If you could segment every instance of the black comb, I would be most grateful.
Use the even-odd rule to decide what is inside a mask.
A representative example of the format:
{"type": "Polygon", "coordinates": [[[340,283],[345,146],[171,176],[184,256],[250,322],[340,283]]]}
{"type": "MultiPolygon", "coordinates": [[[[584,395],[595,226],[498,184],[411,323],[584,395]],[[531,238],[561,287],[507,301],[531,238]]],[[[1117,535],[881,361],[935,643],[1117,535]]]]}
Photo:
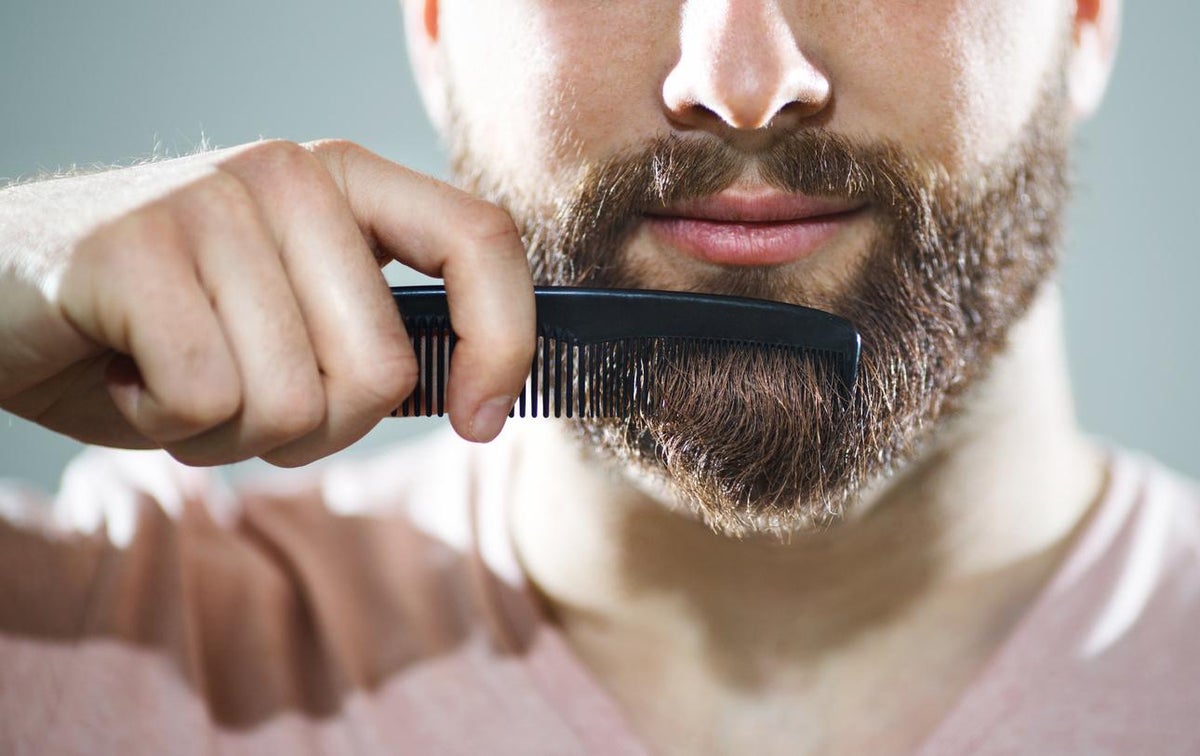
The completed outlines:
{"type": "MultiPolygon", "coordinates": [[[[621,417],[654,411],[655,368],[666,361],[729,346],[785,351],[823,361],[835,372],[845,397],[853,387],[858,372],[861,338],[854,326],[844,319],[821,310],[757,299],[663,291],[550,287],[535,287],[538,344],[528,380],[509,416],[621,417]]],[[[417,390],[393,412],[393,416],[441,416],[444,412],[448,368],[457,337],[452,330],[445,290],[440,286],[391,288],[417,356],[419,375],[417,390]]]]}

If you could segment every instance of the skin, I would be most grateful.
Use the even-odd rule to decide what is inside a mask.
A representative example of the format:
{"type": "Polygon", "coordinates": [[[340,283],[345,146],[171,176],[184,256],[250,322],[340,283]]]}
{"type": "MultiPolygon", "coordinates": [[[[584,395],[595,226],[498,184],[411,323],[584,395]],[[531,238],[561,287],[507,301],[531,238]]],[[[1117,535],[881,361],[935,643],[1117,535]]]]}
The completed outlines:
{"type": "MultiPolygon", "coordinates": [[[[938,430],[915,462],[870,490],[843,524],[781,544],[761,537],[737,541],[722,537],[579,459],[553,428],[530,428],[511,513],[515,545],[529,576],[578,655],[623,706],[636,730],[660,753],[907,753],[930,733],[1032,601],[1104,488],[1104,462],[1075,427],[1063,353],[1059,296],[1052,284],[1013,332],[1009,348],[966,398],[962,412],[938,430]]],[[[480,161],[531,196],[550,197],[576,177],[575,168],[665,132],[711,136],[753,153],[779,130],[815,125],[852,137],[894,140],[958,173],[969,173],[1010,147],[1029,118],[1049,69],[1059,63],[1066,39],[1070,116],[1082,120],[1098,105],[1114,57],[1119,9],[1116,2],[793,2],[692,0],[684,3],[474,2],[409,2],[409,47],[430,112],[445,127],[449,89],[468,145],[480,161]]],[[[870,229],[851,225],[815,257],[783,267],[777,274],[835,289],[867,249],[870,229]]],[[[639,231],[629,247],[649,286],[684,287],[704,269],[639,231]]]]}
{"type": "MultiPolygon", "coordinates": [[[[449,395],[450,422],[468,440],[493,439],[522,382],[534,345],[530,274],[511,218],[494,206],[339,140],[305,145],[266,142],[135,168],[0,190],[0,407],[87,442],[164,449],[187,463],[216,464],[257,456],[282,465],[304,464],[354,442],[412,390],[416,367],[377,265],[390,258],[446,280],[460,340],[449,395]]],[[[580,462],[550,427],[530,430],[512,520],[517,550],[567,639],[654,749],[663,753],[906,751],[940,719],[1040,586],[1102,486],[1102,467],[1071,418],[1056,293],[1050,288],[1014,333],[1010,349],[915,463],[877,486],[843,525],[785,543],[724,539],[580,462]]],[[[1099,104],[1115,52],[1118,0],[861,1],[739,0],[634,1],[520,0],[493,2],[405,0],[409,48],[430,116],[446,129],[451,88],[470,144],[496,173],[540,198],[570,184],[582,164],[666,132],[702,134],[753,152],[781,130],[817,125],[854,137],[893,139],[959,172],[999,155],[1025,124],[1046,71],[1068,37],[1071,109],[1081,119],[1099,104]]],[[[781,273],[835,286],[866,248],[868,229],[851,227],[819,254],[781,273]]],[[[698,266],[638,233],[630,247],[655,286],[685,285],[698,266]]]]}

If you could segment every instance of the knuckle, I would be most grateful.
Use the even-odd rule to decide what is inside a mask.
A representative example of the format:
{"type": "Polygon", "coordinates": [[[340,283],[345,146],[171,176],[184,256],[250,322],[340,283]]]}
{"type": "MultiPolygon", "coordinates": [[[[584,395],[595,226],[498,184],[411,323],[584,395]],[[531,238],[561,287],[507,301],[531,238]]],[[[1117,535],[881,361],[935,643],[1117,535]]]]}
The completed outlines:
{"type": "Polygon", "coordinates": [[[312,154],[327,158],[331,158],[337,161],[341,161],[355,157],[368,152],[365,148],[350,140],[339,138],[327,138],[306,142],[301,146],[312,154]]]}
{"type": "Polygon", "coordinates": [[[194,387],[188,391],[179,391],[164,401],[164,408],[167,413],[171,426],[181,430],[199,432],[212,428],[225,422],[237,415],[241,408],[241,393],[234,388],[207,385],[194,387]]]}
{"type": "MultiPolygon", "coordinates": [[[[352,194],[358,197],[361,203],[364,194],[361,180],[353,186],[351,185],[352,165],[361,165],[372,160],[379,160],[371,152],[357,144],[343,139],[327,139],[308,143],[303,146],[323,168],[330,191],[325,196],[325,200],[335,200],[339,208],[345,209],[346,199],[352,194]]],[[[368,189],[365,196],[372,197],[372,192],[368,189]]],[[[363,172],[358,171],[357,175],[361,177],[363,172]]]]}
{"type": "Polygon", "coordinates": [[[257,223],[257,205],[249,188],[235,175],[227,171],[218,170],[198,180],[179,192],[173,199],[178,203],[185,222],[211,218],[218,219],[224,226],[257,223]]]}
{"type": "Polygon", "coordinates": [[[133,266],[144,256],[151,253],[162,256],[182,251],[188,243],[176,215],[164,203],[156,202],[101,225],[81,240],[77,248],[80,258],[91,264],[126,272],[134,270],[133,266]]]}
{"type": "Polygon", "coordinates": [[[326,416],[326,405],[322,390],[305,389],[296,391],[273,392],[272,403],[263,408],[264,421],[272,430],[271,437],[278,443],[307,435],[321,426],[326,416]]]}
{"type": "Polygon", "coordinates": [[[520,232],[511,216],[505,211],[497,206],[482,200],[472,199],[464,212],[463,227],[469,249],[476,254],[517,253],[523,258],[520,232]]]}
{"type": "Polygon", "coordinates": [[[418,368],[415,357],[410,351],[403,349],[390,349],[373,359],[362,362],[351,372],[350,383],[355,393],[366,406],[374,410],[390,411],[411,393],[418,383],[418,368]]]}
{"type": "Polygon", "coordinates": [[[244,164],[257,175],[262,175],[267,181],[278,182],[295,181],[307,179],[320,167],[318,161],[311,152],[295,142],[286,140],[264,140],[249,147],[235,158],[238,164],[244,164]]]}

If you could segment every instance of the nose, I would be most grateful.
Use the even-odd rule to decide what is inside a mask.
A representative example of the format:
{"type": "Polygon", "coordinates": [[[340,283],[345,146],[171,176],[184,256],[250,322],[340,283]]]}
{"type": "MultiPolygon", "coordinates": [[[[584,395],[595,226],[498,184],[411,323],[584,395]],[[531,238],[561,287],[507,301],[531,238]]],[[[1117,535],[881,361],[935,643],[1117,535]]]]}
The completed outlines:
{"type": "Polygon", "coordinates": [[[680,28],[680,58],[664,82],[662,98],[671,120],[691,128],[731,127],[740,130],[757,130],[769,125],[784,112],[796,121],[816,115],[828,105],[831,94],[830,80],[803,54],[777,0],[687,0],[683,7],[680,28]]]}

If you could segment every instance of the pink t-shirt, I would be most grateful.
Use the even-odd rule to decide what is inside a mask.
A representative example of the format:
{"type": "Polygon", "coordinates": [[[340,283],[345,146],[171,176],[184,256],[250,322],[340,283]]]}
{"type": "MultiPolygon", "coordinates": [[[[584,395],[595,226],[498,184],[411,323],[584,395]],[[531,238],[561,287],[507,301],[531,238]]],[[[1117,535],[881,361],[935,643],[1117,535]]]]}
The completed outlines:
{"type": "MultiPolygon", "coordinates": [[[[50,503],[17,486],[0,487],[0,754],[208,753],[519,754],[646,754],[618,707],[540,613],[511,548],[505,523],[514,443],[471,446],[444,434],[372,460],[341,462],[234,493],[211,474],[177,465],[162,453],[90,451],[68,468],[58,500],[50,503]]],[[[1017,626],[920,750],[921,754],[1200,754],[1200,493],[1149,461],[1115,452],[1107,494],[1064,562],[1017,626]]]]}

